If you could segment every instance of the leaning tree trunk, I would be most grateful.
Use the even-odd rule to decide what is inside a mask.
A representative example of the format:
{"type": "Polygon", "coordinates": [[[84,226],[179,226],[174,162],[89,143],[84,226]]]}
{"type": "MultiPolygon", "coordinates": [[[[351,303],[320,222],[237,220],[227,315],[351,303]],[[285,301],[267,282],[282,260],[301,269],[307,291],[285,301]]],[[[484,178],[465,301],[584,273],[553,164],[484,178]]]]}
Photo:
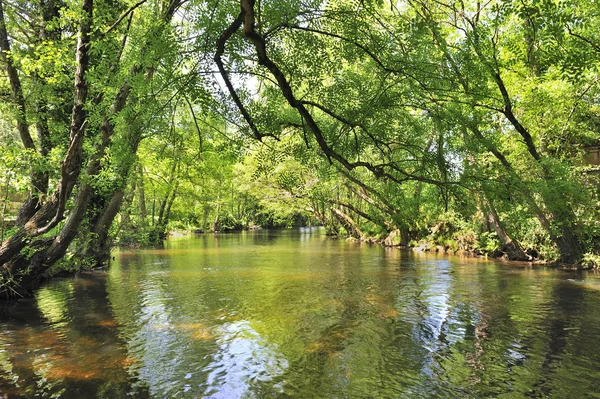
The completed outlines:
{"type": "Polygon", "coordinates": [[[582,245],[575,233],[577,229],[576,223],[573,222],[575,217],[570,211],[560,210],[555,210],[552,212],[554,225],[552,227],[551,237],[558,247],[561,257],[561,262],[572,265],[579,263],[583,258],[584,252],[582,248],[582,245]]]}
{"type": "Polygon", "coordinates": [[[124,199],[124,188],[119,188],[114,191],[110,199],[102,209],[93,226],[91,231],[92,235],[95,239],[93,245],[86,246],[86,251],[81,254],[81,258],[86,259],[92,267],[100,267],[106,265],[110,257],[110,252],[112,245],[112,240],[109,235],[110,227],[113,221],[120,209],[124,199]]]}
{"type": "Polygon", "coordinates": [[[488,200],[488,219],[498,237],[504,246],[507,256],[509,260],[528,260],[528,258],[517,241],[511,239],[509,235],[506,232],[495,209],[492,204],[488,200]]]}
{"type": "Polygon", "coordinates": [[[353,219],[348,215],[341,210],[334,207],[330,210],[332,210],[333,214],[347,230],[348,236],[359,239],[359,240],[364,241],[367,239],[366,235],[361,231],[359,227],[353,219]]]}

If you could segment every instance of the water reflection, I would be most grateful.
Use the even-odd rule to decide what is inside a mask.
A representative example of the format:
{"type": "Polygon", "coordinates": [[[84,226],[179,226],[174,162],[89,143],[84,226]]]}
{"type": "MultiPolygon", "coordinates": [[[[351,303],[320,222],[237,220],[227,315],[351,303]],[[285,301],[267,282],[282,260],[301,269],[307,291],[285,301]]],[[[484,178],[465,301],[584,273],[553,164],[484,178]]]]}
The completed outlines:
{"type": "Polygon", "coordinates": [[[101,299],[106,297],[105,280],[102,275],[83,275],[76,279],[59,280],[37,292],[35,300],[24,300],[17,303],[3,303],[0,315],[2,334],[0,338],[0,359],[2,363],[0,370],[0,391],[7,397],[77,397],[124,398],[130,395],[144,397],[145,389],[133,390],[129,383],[131,377],[126,370],[128,360],[116,337],[117,326],[107,302],[101,299]]]}
{"type": "MultiPolygon", "coordinates": [[[[252,383],[256,382],[263,383],[268,382],[281,375],[288,366],[287,359],[279,357],[277,347],[260,337],[247,321],[240,321],[223,325],[218,332],[219,350],[213,356],[213,361],[205,369],[208,373],[206,381],[207,388],[204,394],[211,398],[226,398],[243,397],[250,391],[252,383]]],[[[281,386],[276,388],[282,390],[281,386]]]]}
{"type": "Polygon", "coordinates": [[[446,397],[543,397],[570,398],[589,397],[600,390],[600,278],[596,275],[575,275],[487,261],[411,253],[326,238],[313,230],[265,231],[180,238],[168,241],[164,249],[122,252],[107,273],[82,275],[75,279],[58,280],[39,291],[35,299],[0,305],[0,393],[9,397],[128,397],[253,398],[282,397],[417,398],[446,397]]]}

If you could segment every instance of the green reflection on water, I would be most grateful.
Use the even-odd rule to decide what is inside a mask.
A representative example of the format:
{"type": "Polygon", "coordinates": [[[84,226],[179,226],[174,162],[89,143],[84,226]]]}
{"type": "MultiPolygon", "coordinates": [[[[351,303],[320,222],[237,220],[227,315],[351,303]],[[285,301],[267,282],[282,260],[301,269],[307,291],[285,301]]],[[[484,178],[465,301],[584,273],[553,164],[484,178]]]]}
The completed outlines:
{"type": "Polygon", "coordinates": [[[199,236],[168,241],[164,249],[119,253],[107,274],[93,274],[56,282],[40,291],[35,302],[24,302],[3,310],[0,359],[11,366],[0,368],[0,391],[22,396],[109,397],[322,398],[537,397],[573,398],[592,397],[600,390],[600,312],[599,281],[597,275],[579,275],[480,260],[422,255],[329,239],[307,230],[199,236]]]}
{"type": "Polygon", "coordinates": [[[60,290],[52,289],[48,287],[43,287],[36,292],[36,298],[38,307],[40,311],[47,320],[58,327],[63,327],[67,322],[67,318],[66,314],[67,308],[67,302],[73,293],[73,284],[70,282],[62,286],[66,289],[60,290]]]}

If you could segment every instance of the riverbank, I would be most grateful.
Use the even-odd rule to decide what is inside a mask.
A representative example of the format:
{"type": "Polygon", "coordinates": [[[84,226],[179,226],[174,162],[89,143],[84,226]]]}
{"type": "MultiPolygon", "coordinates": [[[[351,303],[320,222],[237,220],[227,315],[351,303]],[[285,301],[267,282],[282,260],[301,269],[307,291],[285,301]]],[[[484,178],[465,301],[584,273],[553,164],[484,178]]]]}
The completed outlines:
{"type": "MultiPolygon", "coordinates": [[[[498,246],[483,249],[469,246],[466,240],[447,240],[445,245],[423,239],[417,241],[413,241],[413,245],[400,245],[400,234],[397,230],[391,232],[386,238],[381,238],[364,236],[360,238],[337,235],[327,235],[330,237],[349,241],[380,245],[386,247],[408,250],[419,253],[435,253],[476,258],[492,259],[523,264],[552,267],[564,270],[588,270],[600,268],[600,256],[587,254],[578,264],[568,264],[562,263],[555,259],[545,259],[540,256],[540,251],[534,248],[527,248],[524,252],[528,259],[509,259],[506,249],[498,246]]],[[[200,234],[229,234],[244,231],[262,230],[261,226],[252,226],[251,228],[219,232],[203,232],[188,230],[173,230],[168,233],[168,237],[182,237],[200,234]]],[[[282,228],[273,230],[291,230],[282,228]]]]}
{"type": "Polygon", "coordinates": [[[463,244],[455,241],[448,244],[442,245],[425,240],[421,240],[415,245],[403,245],[394,242],[400,236],[393,232],[384,239],[380,239],[372,237],[364,237],[360,238],[350,237],[338,237],[344,238],[349,241],[361,242],[380,245],[387,247],[408,250],[419,253],[437,253],[441,254],[467,257],[491,259],[530,265],[551,267],[567,271],[572,271],[600,269],[600,256],[591,254],[586,254],[582,260],[575,264],[571,264],[563,263],[555,259],[544,259],[539,257],[540,252],[534,248],[529,248],[524,251],[528,258],[526,259],[509,259],[508,252],[505,248],[499,247],[486,250],[470,247],[463,247],[463,244]]]}

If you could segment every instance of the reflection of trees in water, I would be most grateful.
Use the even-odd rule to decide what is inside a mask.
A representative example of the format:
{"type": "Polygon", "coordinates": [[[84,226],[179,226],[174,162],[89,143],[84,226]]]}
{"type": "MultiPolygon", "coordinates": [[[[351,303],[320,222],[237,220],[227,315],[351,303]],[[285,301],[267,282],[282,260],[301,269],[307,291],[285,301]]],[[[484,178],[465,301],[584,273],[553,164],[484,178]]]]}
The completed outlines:
{"type": "MultiPolygon", "coordinates": [[[[453,269],[454,282],[449,297],[450,307],[437,340],[438,346],[432,353],[431,366],[432,374],[418,385],[429,386],[424,397],[462,392],[467,397],[496,397],[503,394],[560,397],[584,397],[586,392],[594,392],[598,385],[592,377],[598,368],[598,363],[586,371],[577,366],[581,359],[598,358],[597,346],[589,345],[588,353],[579,349],[581,338],[579,325],[583,322],[594,322],[589,330],[598,330],[598,316],[581,316],[590,308],[584,305],[585,292],[579,289],[565,288],[564,283],[541,277],[533,272],[508,269],[509,273],[501,267],[480,268],[468,273],[460,273],[461,268],[456,265],[453,269]],[[586,381],[583,385],[576,382],[579,377],[586,381]],[[569,379],[573,383],[565,384],[569,379]]],[[[431,346],[436,334],[431,335],[431,329],[422,330],[428,323],[428,312],[432,309],[418,304],[426,290],[421,288],[415,298],[423,319],[414,323],[421,333],[416,337],[420,340],[428,340],[431,346]]],[[[416,286],[427,280],[420,278],[416,286]]]]}
{"type": "MultiPolygon", "coordinates": [[[[221,274],[215,274],[215,267],[210,263],[223,258],[215,254],[205,262],[206,269],[196,276],[184,273],[190,259],[184,256],[172,261],[170,273],[148,271],[142,280],[127,280],[128,285],[137,287],[139,294],[132,302],[131,296],[124,295],[129,289],[122,290],[115,278],[115,291],[111,297],[116,308],[122,310],[125,317],[132,317],[129,321],[131,333],[127,339],[130,353],[136,357],[141,383],[148,385],[151,392],[158,396],[166,395],[170,396],[183,393],[197,397],[203,396],[205,392],[215,393],[215,387],[225,391],[238,392],[239,388],[234,387],[246,381],[259,380],[274,370],[270,365],[274,359],[256,349],[267,345],[247,322],[230,320],[240,319],[234,312],[245,299],[244,281],[229,280],[229,284],[223,284],[223,280],[228,280],[221,274]],[[263,368],[249,361],[249,355],[265,355],[266,359],[263,368]],[[133,315],[128,312],[131,308],[136,309],[133,315]]],[[[150,265],[154,263],[153,258],[146,258],[150,265]]]]}
{"type": "MultiPolygon", "coordinates": [[[[200,396],[203,390],[199,387],[206,379],[206,373],[197,373],[210,362],[198,354],[215,352],[216,348],[210,329],[202,323],[188,323],[178,300],[173,293],[182,287],[173,287],[167,273],[161,272],[137,273],[130,275],[122,282],[117,276],[112,280],[110,297],[116,318],[122,326],[122,338],[126,343],[128,354],[134,361],[130,367],[138,379],[135,385],[147,388],[152,396],[161,397],[169,397],[186,392],[200,396]]],[[[153,263],[155,257],[146,257],[145,261],[153,263]]]]}
{"type": "Polygon", "coordinates": [[[431,268],[429,276],[419,280],[433,282],[428,287],[424,287],[415,298],[416,309],[422,317],[422,322],[415,322],[422,332],[417,339],[427,342],[430,353],[429,361],[423,371],[424,383],[421,383],[423,393],[427,396],[465,395],[470,397],[495,396],[506,391],[510,388],[505,385],[507,374],[503,371],[508,367],[509,355],[519,356],[514,350],[517,346],[513,340],[515,338],[502,329],[510,328],[509,301],[510,292],[505,296],[498,284],[498,269],[472,265],[454,265],[441,271],[439,262],[436,268],[431,268]]]}
{"type": "Polygon", "coordinates": [[[2,314],[2,319],[9,321],[3,324],[3,338],[0,343],[5,355],[0,376],[2,391],[10,395],[29,397],[49,397],[59,395],[66,397],[122,398],[147,396],[143,390],[132,391],[126,367],[129,361],[120,347],[116,335],[116,329],[106,297],[105,285],[101,277],[83,275],[75,280],[62,280],[39,290],[35,300],[20,302],[12,311],[2,314]]]}
{"type": "Polygon", "coordinates": [[[535,337],[539,341],[536,346],[540,348],[538,372],[535,379],[532,383],[532,395],[552,397],[585,397],[591,393],[600,391],[600,382],[594,377],[600,370],[600,350],[591,331],[597,331],[600,326],[600,318],[597,293],[587,291],[580,286],[577,281],[569,280],[563,280],[556,283],[552,290],[550,298],[551,304],[548,309],[543,320],[544,329],[543,333],[535,337]]]}

